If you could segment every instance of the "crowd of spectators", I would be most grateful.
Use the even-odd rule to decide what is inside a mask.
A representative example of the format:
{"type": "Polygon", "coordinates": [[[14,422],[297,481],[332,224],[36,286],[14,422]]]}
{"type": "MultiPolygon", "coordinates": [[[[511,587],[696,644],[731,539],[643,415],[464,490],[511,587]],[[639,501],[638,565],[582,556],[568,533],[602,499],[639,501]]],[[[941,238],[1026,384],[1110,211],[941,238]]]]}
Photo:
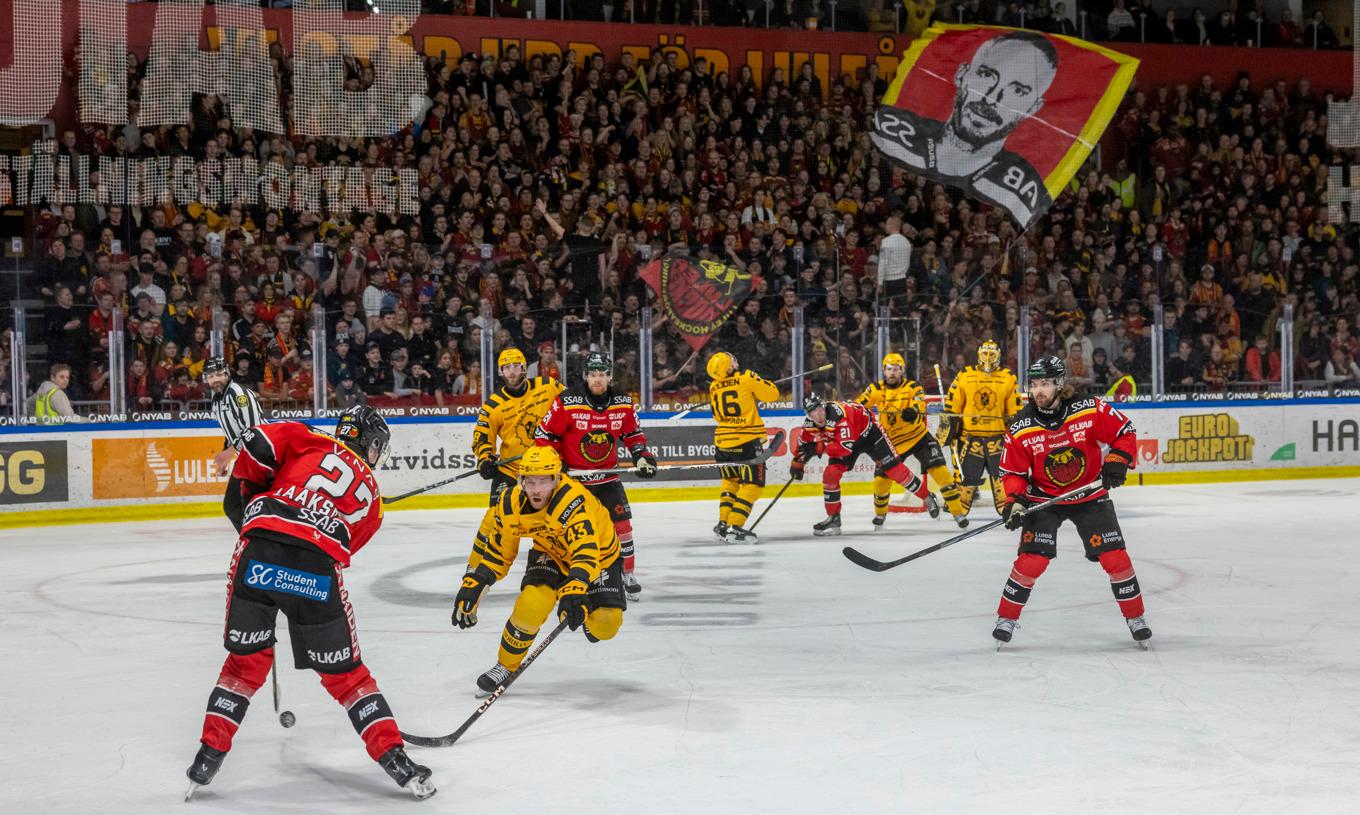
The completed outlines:
{"type": "MultiPolygon", "coordinates": [[[[310,405],[313,387],[324,386],[333,406],[359,401],[476,404],[481,401],[480,336],[523,350],[535,374],[575,377],[587,349],[613,351],[620,389],[639,390],[638,333],[650,293],[637,274],[647,260],[678,251],[730,263],[760,278],[755,292],[700,354],[694,354],[656,308],[652,385],[661,398],[683,401],[703,392],[705,357],[721,348],[768,377],[789,376],[794,310],[804,308],[806,368],[837,363],[807,384],[850,396],[878,373],[873,354],[876,306],[891,307],[891,340],[932,392],[937,360],[949,375],[970,363],[981,340],[996,339],[1013,367],[1022,307],[1031,314],[1031,354],[1062,354],[1076,385],[1102,391],[1125,376],[1148,387],[1154,307],[1162,305],[1168,390],[1276,387],[1281,378],[1278,325],[1285,304],[1294,305],[1298,380],[1355,385],[1360,311],[1355,228],[1327,223],[1326,169],[1352,158],[1326,143],[1326,100],[1304,80],[1292,85],[1245,73],[1223,88],[1206,75],[1198,83],[1133,91],[1116,117],[1099,167],[1085,167],[1048,213],[1023,234],[998,212],[882,160],[869,141],[866,122],[887,84],[874,67],[823,86],[807,64],[791,77],[776,68],[759,84],[747,68],[716,74],[702,57],[682,69],[673,53],[607,63],[603,55],[523,56],[511,45],[502,58],[469,54],[457,62],[427,61],[431,108],[418,124],[383,140],[288,139],[234,129],[215,97],[196,98],[194,121],[174,128],[72,129],[61,134],[59,150],[124,156],[253,155],[264,161],[417,168],[421,213],[413,217],[173,204],[141,208],[70,205],[41,212],[36,229],[42,250],[26,292],[46,309],[33,371],[61,362],[73,367],[69,396],[77,403],[109,401],[108,344],[115,308],[126,314],[127,401],[132,409],[191,405],[206,397],[198,378],[214,323],[223,327],[233,374],[273,405],[310,405]],[[880,281],[879,245],[888,235],[903,235],[914,247],[906,277],[880,281]],[[324,341],[324,382],[313,382],[313,327],[324,341]]],[[[278,53],[274,69],[285,78],[291,64],[278,53]]],[[[130,85],[136,89],[142,68],[132,59],[130,85]]]]}

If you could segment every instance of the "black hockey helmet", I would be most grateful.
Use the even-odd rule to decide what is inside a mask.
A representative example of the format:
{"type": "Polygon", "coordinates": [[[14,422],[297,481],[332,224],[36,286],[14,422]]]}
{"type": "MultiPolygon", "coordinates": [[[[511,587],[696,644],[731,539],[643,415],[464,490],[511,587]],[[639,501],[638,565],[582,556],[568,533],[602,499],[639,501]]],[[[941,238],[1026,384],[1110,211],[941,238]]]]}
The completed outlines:
{"type": "Polygon", "coordinates": [[[804,399],[804,412],[810,416],[812,412],[818,408],[825,408],[825,422],[832,423],[839,421],[844,415],[840,405],[834,401],[829,401],[815,391],[804,399]]]}
{"type": "Polygon", "coordinates": [[[1041,357],[1033,362],[1027,370],[1027,380],[1032,381],[1038,379],[1046,379],[1053,380],[1056,385],[1060,387],[1065,383],[1066,369],[1065,363],[1058,356],[1049,356],[1041,357]]]}
{"type": "Polygon", "coordinates": [[[584,369],[586,373],[593,371],[600,371],[612,375],[613,371],[612,360],[605,354],[599,351],[589,352],[586,358],[584,369]]]}
{"type": "Polygon", "coordinates": [[[217,356],[212,356],[205,360],[203,370],[203,375],[222,373],[229,373],[229,369],[225,357],[219,355],[217,356]]]}
{"type": "Polygon", "coordinates": [[[390,451],[391,432],[383,417],[372,407],[365,405],[357,405],[343,412],[338,419],[335,435],[343,444],[375,469],[380,467],[390,451]]]}

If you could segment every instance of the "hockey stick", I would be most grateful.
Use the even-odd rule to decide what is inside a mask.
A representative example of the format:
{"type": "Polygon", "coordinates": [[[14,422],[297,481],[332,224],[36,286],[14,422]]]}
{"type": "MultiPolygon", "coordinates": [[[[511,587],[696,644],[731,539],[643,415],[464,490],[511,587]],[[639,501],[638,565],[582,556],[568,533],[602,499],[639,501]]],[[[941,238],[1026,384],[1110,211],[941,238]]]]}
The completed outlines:
{"type": "MultiPolygon", "coordinates": [[[[820,367],[786,377],[781,378],[771,381],[771,384],[778,384],[811,374],[833,369],[835,364],[829,363],[820,367]]],[[[697,410],[702,409],[711,409],[707,403],[705,403],[695,405],[669,417],[671,420],[680,419],[697,410]]]]}
{"type": "MultiPolygon", "coordinates": [[[[477,474],[480,470],[474,469],[450,478],[391,497],[383,497],[382,503],[386,505],[432,490],[477,474]]],[[[508,464],[519,460],[523,454],[499,461],[498,464],[508,464]]]]}
{"type": "Polygon", "coordinates": [[[748,532],[753,531],[755,528],[763,519],[792,484],[795,480],[792,475],[757,518],[756,521],[746,528],[748,532]]]}
{"type": "Polygon", "coordinates": [[[529,653],[520,667],[493,691],[461,726],[451,734],[440,737],[424,737],[401,733],[403,740],[416,746],[425,747],[447,747],[457,742],[472,726],[528,668],[533,662],[567,627],[567,622],[563,619],[534,650],[529,653]]]}
{"type": "MultiPolygon", "coordinates": [[[[763,464],[783,442],[785,437],[785,430],[778,429],[767,444],[755,458],[749,460],[739,461],[676,465],[657,465],[658,473],[719,467],[748,466],[763,464]]],[[[588,476],[630,473],[635,472],[634,466],[596,470],[570,470],[567,475],[578,478],[588,476]]]]}
{"type": "MultiPolygon", "coordinates": [[[[843,555],[853,563],[863,568],[877,572],[885,571],[970,538],[1005,523],[1005,518],[999,518],[984,525],[898,559],[890,561],[880,561],[867,556],[851,547],[845,547],[842,551],[843,555]]],[[[1034,512],[1051,506],[1057,503],[1079,497],[1102,487],[1101,482],[1097,481],[1064,494],[1027,508],[1026,513],[1034,512]]]]}
{"type": "Polygon", "coordinates": [[[277,651],[271,661],[271,678],[274,710],[278,717],[279,723],[285,728],[292,728],[296,722],[295,714],[288,710],[280,712],[281,702],[281,691],[277,673],[277,651]]]}

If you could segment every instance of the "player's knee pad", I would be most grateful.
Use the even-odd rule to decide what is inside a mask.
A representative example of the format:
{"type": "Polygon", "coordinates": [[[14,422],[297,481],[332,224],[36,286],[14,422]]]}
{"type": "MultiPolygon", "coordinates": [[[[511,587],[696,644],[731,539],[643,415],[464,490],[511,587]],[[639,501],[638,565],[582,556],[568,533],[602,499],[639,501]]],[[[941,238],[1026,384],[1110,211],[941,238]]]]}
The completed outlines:
{"type": "Polygon", "coordinates": [[[1032,582],[1042,575],[1048,566],[1050,559],[1041,555],[1027,552],[1019,554],[1012,568],[1015,573],[1032,582]]]}
{"type": "Polygon", "coordinates": [[[844,464],[838,463],[829,463],[823,473],[823,483],[824,489],[832,489],[839,490],[839,486],[844,473],[847,469],[844,464]]]}
{"type": "Polygon", "coordinates": [[[271,648],[247,655],[229,654],[223,665],[219,677],[218,684],[225,688],[248,696],[263,685],[273,664],[274,650],[271,648]]]}
{"type": "Polygon", "coordinates": [[[586,636],[589,641],[594,642],[612,639],[620,630],[623,619],[623,609],[607,607],[592,610],[587,616],[585,623],[586,636]]]}
{"type": "Polygon", "coordinates": [[[873,481],[873,491],[876,502],[881,495],[886,504],[891,492],[891,486],[894,482],[885,475],[881,471],[877,471],[873,481]]]}
{"type": "Polygon", "coordinates": [[[226,630],[224,632],[224,646],[230,653],[244,655],[257,653],[273,647],[275,640],[275,627],[278,610],[276,606],[257,602],[241,596],[232,596],[229,602],[226,630]]]}
{"type": "Polygon", "coordinates": [[[551,587],[544,585],[531,585],[525,587],[517,598],[508,623],[530,635],[535,634],[550,615],[556,603],[556,591],[551,587]]]}
{"type": "Polygon", "coordinates": [[[1120,549],[1119,550],[1107,551],[1099,555],[1098,561],[1102,567],[1109,575],[1112,580],[1125,580],[1133,576],[1134,572],[1132,564],[1126,550],[1120,549]]]}
{"type": "Polygon", "coordinates": [[[348,706],[364,694],[376,692],[377,686],[367,666],[361,664],[346,671],[320,674],[319,680],[325,690],[337,701],[343,705],[348,706]]]}
{"type": "Polygon", "coordinates": [[[623,519],[612,522],[616,533],[621,540],[626,536],[631,541],[632,535],[631,519],[623,519]]]}
{"type": "Polygon", "coordinates": [[[293,635],[293,645],[295,664],[298,669],[309,668],[323,674],[345,674],[361,665],[361,656],[347,616],[340,616],[329,621],[313,625],[292,625],[289,630],[293,635]]]}

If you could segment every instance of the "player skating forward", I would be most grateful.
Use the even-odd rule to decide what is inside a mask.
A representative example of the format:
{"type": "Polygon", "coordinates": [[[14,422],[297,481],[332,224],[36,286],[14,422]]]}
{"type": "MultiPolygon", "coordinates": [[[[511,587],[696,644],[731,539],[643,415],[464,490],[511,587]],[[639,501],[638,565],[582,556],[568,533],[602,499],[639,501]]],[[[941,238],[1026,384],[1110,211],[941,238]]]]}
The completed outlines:
{"type": "MultiPolygon", "coordinates": [[[[882,361],[883,379],[871,384],[857,397],[856,402],[877,411],[877,417],[897,453],[904,457],[910,455],[915,457],[922,470],[935,478],[945,505],[960,527],[968,525],[960,498],[961,489],[945,462],[944,455],[939,443],[926,429],[926,406],[923,389],[915,382],[905,378],[905,361],[899,353],[888,353],[882,361]]],[[[881,469],[875,470],[874,489],[874,526],[876,530],[883,528],[889,509],[891,481],[881,469]]],[[[931,517],[939,517],[940,499],[929,492],[923,477],[916,494],[926,505],[931,517]]]]}
{"type": "Polygon", "coordinates": [[[999,471],[1003,440],[1007,422],[1021,407],[1016,377],[1010,370],[1000,366],[1001,349],[994,341],[986,340],[980,346],[977,353],[978,365],[967,367],[956,376],[945,399],[944,408],[947,413],[942,422],[943,442],[948,447],[958,442],[961,495],[963,514],[967,515],[985,475],[990,475],[994,505],[1000,515],[1006,502],[999,471]]]}
{"type": "MultiPolygon", "coordinates": [[[[758,401],[771,402],[779,398],[779,387],[748,370],[740,370],[735,356],[725,352],[717,352],[709,359],[706,369],[711,379],[709,401],[717,426],[715,430],[715,459],[718,463],[754,460],[760,456],[766,437],[765,427],[758,411],[758,401]]],[[[722,483],[719,523],[713,528],[716,540],[736,543],[756,543],[757,535],[743,527],[764,488],[766,470],[763,464],[719,467],[722,483]]]]}
{"type": "Polygon", "coordinates": [[[341,571],[378,530],[382,520],[380,495],[373,472],[387,455],[391,434],[381,415],[361,405],[341,415],[333,437],[292,421],[247,429],[227,487],[223,508],[241,534],[231,561],[224,645],[229,652],[208,702],[199,750],[187,774],[192,783],[188,794],[211,781],[219,769],[255,693],[263,685],[272,665],[277,615],[281,610],[288,620],[295,666],[316,670],[323,686],[346,710],[367,751],[398,784],[422,799],[434,794],[429,768],[414,764],[406,754],[393,714],[361,657],[353,616],[341,571]]]}
{"type": "Polygon", "coordinates": [[[1072,520],[1082,541],[1087,560],[1098,562],[1108,574],[1115,598],[1134,639],[1141,642],[1151,637],[1140,589],[1108,490],[1121,486],[1135,461],[1136,437],[1132,422],[1099,397],[1075,397],[1065,382],[1065,364],[1051,355],[1035,362],[1028,370],[1030,402],[1012,422],[1005,437],[1001,468],[1007,502],[1003,512],[1008,529],[1022,529],[1019,551],[1001,598],[993,637],[1000,642],[1009,642],[1036,581],[1057,553],[1055,534],[1064,521],[1072,520]],[[1028,506],[1099,481],[1100,488],[1086,496],[1027,515],[1028,506]]]}
{"type": "Polygon", "coordinates": [[[915,492],[921,487],[921,479],[908,469],[869,409],[859,403],[828,401],[815,393],[805,400],[806,420],[803,427],[799,444],[790,466],[792,478],[802,480],[807,461],[825,452],[830,458],[823,475],[823,492],[827,518],[813,526],[815,536],[841,535],[841,506],[840,485],[843,474],[853,467],[860,454],[868,454],[886,477],[900,484],[909,492],[915,492]]]}
{"type": "MultiPolygon", "coordinates": [[[[641,478],[653,478],[657,471],[655,458],[649,450],[630,395],[615,393],[611,387],[613,366],[606,354],[591,352],[585,362],[585,388],[566,391],[558,397],[540,423],[535,438],[536,444],[551,447],[557,451],[567,469],[575,471],[612,469],[618,466],[618,442],[622,442],[631,453],[636,473],[641,478]]],[[[642,586],[634,576],[635,558],[630,506],[624,487],[616,473],[597,475],[578,475],[578,480],[609,511],[620,542],[625,586],[629,601],[638,601],[642,586]]]]}
{"type": "Polygon", "coordinates": [[[527,378],[524,354],[515,348],[509,348],[499,353],[498,370],[506,384],[489,395],[480,410],[473,433],[472,450],[477,459],[479,474],[491,483],[489,506],[494,506],[503,491],[515,485],[518,471],[517,463],[504,461],[521,454],[533,445],[535,433],[542,418],[564,387],[559,381],[545,377],[527,378]]]}
{"type": "Polygon", "coordinates": [[[583,485],[563,473],[561,460],[552,447],[534,446],[520,459],[520,484],[503,492],[496,505],[487,513],[476,536],[462,585],[456,596],[452,623],[462,629],[477,624],[477,608],[483,591],[507,575],[516,558],[522,536],[533,540],[520,592],[502,635],[497,663],[476,680],[482,692],[491,693],[518,669],[541,626],[556,606],[573,631],[584,625],[586,637],[591,643],[613,638],[621,626],[626,602],[619,542],[609,512],[583,485]]]}

